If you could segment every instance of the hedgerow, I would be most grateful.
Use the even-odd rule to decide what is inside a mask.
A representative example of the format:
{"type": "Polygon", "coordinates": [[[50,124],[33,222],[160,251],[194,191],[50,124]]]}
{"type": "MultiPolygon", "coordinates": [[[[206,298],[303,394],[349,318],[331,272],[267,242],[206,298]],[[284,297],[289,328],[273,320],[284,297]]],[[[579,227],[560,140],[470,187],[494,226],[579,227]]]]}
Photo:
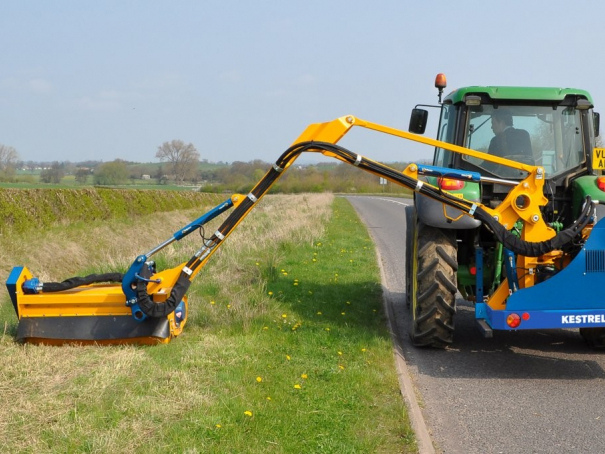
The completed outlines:
{"type": "Polygon", "coordinates": [[[137,190],[94,188],[85,189],[0,189],[0,233],[13,232],[23,232],[30,229],[75,222],[114,219],[124,219],[149,214],[198,207],[204,205],[215,205],[227,197],[222,195],[192,192],[149,190],[137,190]]]}

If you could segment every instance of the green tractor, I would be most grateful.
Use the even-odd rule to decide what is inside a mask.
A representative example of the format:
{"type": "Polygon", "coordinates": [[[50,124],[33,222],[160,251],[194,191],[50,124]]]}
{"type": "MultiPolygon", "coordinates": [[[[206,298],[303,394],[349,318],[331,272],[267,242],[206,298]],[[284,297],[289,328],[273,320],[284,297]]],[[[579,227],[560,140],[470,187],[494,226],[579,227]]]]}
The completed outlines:
{"type": "MultiPolygon", "coordinates": [[[[484,223],[436,200],[416,193],[413,207],[407,207],[407,292],[411,315],[410,335],[414,346],[446,348],[454,339],[457,292],[475,305],[475,317],[484,336],[491,337],[494,330],[577,328],[590,346],[605,347],[605,301],[598,301],[598,280],[605,277],[605,245],[601,245],[600,235],[592,235],[586,229],[561,249],[535,257],[525,257],[508,249],[495,239],[493,232],[484,223]]],[[[446,78],[441,73],[434,84],[439,90],[439,107],[440,113],[437,140],[518,162],[539,166],[539,176],[544,176],[545,204],[533,216],[542,218],[556,234],[573,225],[586,200],[605,203],[604,150],[596,147],[596,139],[599,134],[599,114],[594,112],[591,95],[585,90],[536,87],[476,86],[457,89],[441,100],[446,78]]],[[[464,199],[492,208],[498,207],[513,188],[529,175],[524,170],[436,147],[434,154],[432,175],[422,177],[425,182],[464,199]],[[468,181],[458,177],[461,171],[480,173],[480,181],[468,181]]],[[[412,112],[409,131],[418,134],[424,134],[429,111],[416,107],[412,112]]],[[[521,221],[505,228],[522,239],[526,227],[521,221]]],[[[597,205],[591,224],[592,234],[596,232],[604,206],[597,205]]],[[[527,201],[520,195],[514,203],[519,213],[527,201]]]]}

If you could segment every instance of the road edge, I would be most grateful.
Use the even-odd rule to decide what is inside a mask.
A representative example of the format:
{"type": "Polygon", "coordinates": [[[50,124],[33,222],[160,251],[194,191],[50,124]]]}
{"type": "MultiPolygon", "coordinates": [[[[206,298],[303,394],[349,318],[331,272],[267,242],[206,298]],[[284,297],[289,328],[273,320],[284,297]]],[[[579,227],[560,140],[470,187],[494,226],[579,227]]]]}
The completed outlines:
{"type": "Polygon", "coordinates": [[[423,414],[416,397],[415,387],[412,382],[408,367],[404,357],[399,336],[394,318],[393,305],[390,297],[390,293],[386,285],[386,278],[379,249],[375,248],[376,254],[381,276],[383,303],[383,308],[387,318],[389,330],[393,347],[393,352],[401,394],[406,405],[411,425],[416,437],[418,450],[418,454],[435,454],[436,452],[433,445],[431,436],[423,414]]]}

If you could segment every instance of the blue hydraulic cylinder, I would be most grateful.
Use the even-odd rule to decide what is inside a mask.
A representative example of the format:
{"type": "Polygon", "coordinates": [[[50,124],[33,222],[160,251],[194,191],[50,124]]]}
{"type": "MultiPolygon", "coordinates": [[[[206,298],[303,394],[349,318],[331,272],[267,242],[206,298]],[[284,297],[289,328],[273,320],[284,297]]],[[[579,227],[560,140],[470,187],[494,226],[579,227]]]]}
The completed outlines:
{"type": "Polygon", "coordinates": [[[178,231],[174,233],[172,237],[157,246],[150,251],[137,257],[125,275],[122,281],[122,290],[126,297],[126,305],[131,308],[134,319],[141,322],[148,317],[141,311],[137,301],[136,290],[136,285],[139,280],[143,279],[140,275],[142,268],[152,255],[156,253],[175,241],[179,241],[186,236],[199,228],[227,210],[234,206],[231,198],[225,201],[178,231]]]}
{"type": "Polygon", "coordinates": [[[481,182],[481,174],[478,172],[466,171],[462,170],[443,167],[436,166],[422,165],[418,165],[418,173],[422,175],[432,176],[439,177],[444,177],[477,182],[481,182]]]}
{"type": "Polygon", "coordinates": [[[476,291],[475,291],[477,303],[482,303],[484,295],[483,280],[483,249],[478,246],[475,250],[475,256],[476,278],[476,291]]]}
{"type": "Polygon", "coordinates": [[[517,292],[519,289],[519,285],[516,266],[516,260],[514,252],[504,247],[503,252],[505,263],[505,269],[510,290],[511,294],[517,292]]]}

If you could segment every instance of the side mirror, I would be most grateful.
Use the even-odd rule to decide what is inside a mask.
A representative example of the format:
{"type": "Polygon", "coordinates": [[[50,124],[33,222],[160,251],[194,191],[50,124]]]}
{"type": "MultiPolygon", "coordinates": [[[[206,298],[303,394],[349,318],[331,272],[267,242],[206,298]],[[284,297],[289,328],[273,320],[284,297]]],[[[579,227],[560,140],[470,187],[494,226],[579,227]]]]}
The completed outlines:
{"type": "Polygon", "coordinates": [[[600,134],[600,114],[596,112],[593,112],[594,131],[595,137],[598,137],[600,134]]]}
{"type": "Polygon", "coordinates": [[[428,118],[428,111],[423,109],[414,108],[412,111],[408,131],[414,133],[418,134],[422,134],[425,132],[428,118]]]}

